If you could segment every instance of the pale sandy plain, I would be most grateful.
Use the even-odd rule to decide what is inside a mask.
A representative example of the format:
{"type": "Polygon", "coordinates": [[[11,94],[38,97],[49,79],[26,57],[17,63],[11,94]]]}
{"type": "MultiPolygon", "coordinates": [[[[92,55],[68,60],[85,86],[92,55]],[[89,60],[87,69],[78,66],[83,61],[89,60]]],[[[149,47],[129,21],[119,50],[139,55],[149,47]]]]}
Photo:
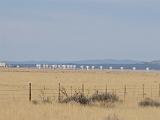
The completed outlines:
{"type": "MultiPolygon", "coordinates": [[[[142,108],[138,106],[138,102],[143,99],[143,83],[145,87],[145,97],[151,97],[154,99],[159,99],[159,92],[160,74],[159,72],[127,71],[61,71],[24,69],[0,69],[0,120],[107,120],[108,115],[112,116],[114,115],[118,116],[119,120],[160,120],[160,108],[142,108]],[[61,85],[69,89],[72,85],[73,89],[77,88],[81,88],[82,84],[84,84],[86,94],[89,94],[88,89],[90,93],[97,89],[102,89],[101,91],[105,90],[107,84],[108,88],[108,91],[113,92],[120,96],[123,101],[124,97],[123,93],[125,84],[127,87],[127,94],[125,100],[125,102],[116,104],[115,107],[110,108],[106,107],[96,106],[83,106],[76,104],[61,104],[56,102],[57,96],[56,97],[57,91],[55,90],[56,95],[53,93],[55,100],[52,104],[41,104],[35,105],[28,101],[28,83],[31,82],[33,89],[41,89],[46,88],[58,89],[58,83],[61,83],[61,85]]],[[[38,95],[41,92],[37,90],[38,91],[33,91],[33,99],[38,99],[38,95]]]]}

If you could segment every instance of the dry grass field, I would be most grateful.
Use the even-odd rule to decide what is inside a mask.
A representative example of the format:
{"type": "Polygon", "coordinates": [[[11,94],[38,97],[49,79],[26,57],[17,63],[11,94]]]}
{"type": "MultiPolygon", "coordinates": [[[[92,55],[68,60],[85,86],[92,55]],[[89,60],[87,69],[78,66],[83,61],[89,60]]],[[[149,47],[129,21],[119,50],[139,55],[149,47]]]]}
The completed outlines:
{"type": "MultiPolygon", "coordinates": [[[[143,83],[145,87],[145,97],[149,97],[155,99],[159,99],[159,94],[160,72],[146,72],[140,71],[136,72],[126,71],[60,71],[42,70],[12,69],[0,69],[0,120],[160,120],[160,108],[149,107],[145,108],[138,106],[138,102],[143,99],[143,83]],[[69,89],[72,85],[73,89],[80,88],[84,83],[86,93],[87,95],[87,88],[90,93],[97,89],[105,90],[107,84],[108,91],[115,92],[123,101],[123,94],[124,86],[126,85],[127,92],[126,96],[125,101],[121,103],[117,103],[114,107],[88,106],[84,106],[77,104],[73,103],[67,104],[61,104],[56,101],[51,104],[39,104],[35,105],[28,101],[28,83],[31,82],[33,91],[32,99],[38,99],[38,95],[40,94],[40,90],[37,89],[49,88],[58,89],[58,83],[61,83],[61,85],[69,89]],[[34,91],[35,88],[38,91],[34,91]],[[115,118],[111,118],[115,116],[115,118]]],[[[57,99],[57,90],[54,97],[57,99]]]]}

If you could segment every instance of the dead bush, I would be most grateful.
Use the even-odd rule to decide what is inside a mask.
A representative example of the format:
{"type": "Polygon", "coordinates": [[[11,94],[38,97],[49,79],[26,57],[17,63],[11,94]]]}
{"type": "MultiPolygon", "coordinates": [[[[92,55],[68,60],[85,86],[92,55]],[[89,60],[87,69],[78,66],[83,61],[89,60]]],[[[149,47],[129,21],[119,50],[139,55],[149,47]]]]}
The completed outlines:
{"type": "Polygon", "coordinates": [[[149,98],[145,98],[145,99],[140,102],[139,101],[139,106],[146,107],[160,107],[160,101],[157,101],[149,98]]]}
{"type": "Polygon", "coordinates": [[[87,97],[82,94],[76,94],[76,95],[69,97],[68,97],[60,102],[65,103],[67,103],[74,102],[85,105],[90,103],[90,101],[87,97]]]}
{"type": "Polygon", "coordinates": [[[113,103],[119,101],[119,99],[117,95],[108,93],[103,93],[101,94],[95,94],[90,97],[90,100],[93,102],[108,102],[106,103],[110,102],[113,103]]]}
{"type": "Polygon", "coordinates": [[[72,96],[66,98],[61,101],[61,103],[67,103],[74,102],[79,103],[84,105],[89,104],[97,104],[102,105],[102,104],[106,106],[113,106],[113,103],[117,102],[118,101],[119,101],[118,95],[117,97],[115,94],[111,94],[107,93],[109,94],[96,94],[92,95],[89,97],[87,97],[83,94],[76,94],[72,96]]]}

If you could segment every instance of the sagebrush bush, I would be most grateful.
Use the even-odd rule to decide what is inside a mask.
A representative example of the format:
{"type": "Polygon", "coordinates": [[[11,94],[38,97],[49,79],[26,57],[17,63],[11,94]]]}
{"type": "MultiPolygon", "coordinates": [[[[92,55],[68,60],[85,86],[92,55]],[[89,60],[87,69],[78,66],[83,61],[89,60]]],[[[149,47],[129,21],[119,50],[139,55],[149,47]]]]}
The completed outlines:
{"type": "Polygon", "coordinates": [[[76,95],[69,97],[68,97],[60,102],[65,103],[74,102],[82,104],[86,105],[84,104],[89,104],[90,102],[90,101],[87,97],[82,94],[76,94],[76,95]]]}
{"type": "Polygon", "coordinates": [[[93,104],[97,102],[110,103],[108,102],[113,103],[119,101],[119,100],[118,96],[114,95],[115,94],[111,94],[107,93],[109,94],[95,94],[88,98],[89,97],[87,97],[83,94],[76,94],[70,97],[66,97],[68,98],[62,100],[61,102],[64,103],[74,102],[82,104],[93,104]]]}
{"type": "Polygon", "coordinates": [[[160,101],[153,100],[149,98],[145,98],[145,99],[140,102],[139,101],[139,106],[146,107],[160,107],[160,101]]]}
{"type": "Polygon", "coordinates": [[[119,99],[117,95],[108,93],[104,93],[100,94],[95,94],[90,97],[90,100],[94,102],[115,102],[119,101],[119,99]]]}

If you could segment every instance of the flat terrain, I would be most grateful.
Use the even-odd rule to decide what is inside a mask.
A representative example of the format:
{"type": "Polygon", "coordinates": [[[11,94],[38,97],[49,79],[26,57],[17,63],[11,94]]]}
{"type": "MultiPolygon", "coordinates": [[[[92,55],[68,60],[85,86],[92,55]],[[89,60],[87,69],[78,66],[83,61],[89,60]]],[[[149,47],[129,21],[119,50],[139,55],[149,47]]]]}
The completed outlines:
{"type": "Polygon", "coordinates": [[[155,99],[159,99],[159,93],[160,73],[158,72],[126,71],[59,71],[46,70],[12,69],[2,69],[1,67],[0,72],[0,119],[3,120],[107,120],[107,116],[118,116],[119,120],[160,120],[160,108],[142,108],[138,106],[138,102],[142,100],[144,96],[145,97],[149,97],[155,99]],[[94,93],[97,89],[100,92],[105,92],[107,86],[108,92],[113,92],[121,98],[123,102],[118,104],[114,107],[110,108],[97,106],[81,106],[77,104],[61,104],[57,103],[58,91],[58,86],[59,82],[67,91],[69,95],[71,92],[70,88],[72,87],[73,91],[81,89],[83,83],[85,87],[85,94],[89,94],[94,93]],[[41,89],[46,91],[46,95],[54,96],[55,103],[51,104],[42,104],[34,105],[28,101],[28,83],[32,83],[33,94],[32,97],[33,100],[39,99],[41,93],[41,89]],[[124,96],[125,85],[126,87],[126,95],[124,96]],[[52,89],[51,91],[47,91],[47,89],[52,89]]]}

